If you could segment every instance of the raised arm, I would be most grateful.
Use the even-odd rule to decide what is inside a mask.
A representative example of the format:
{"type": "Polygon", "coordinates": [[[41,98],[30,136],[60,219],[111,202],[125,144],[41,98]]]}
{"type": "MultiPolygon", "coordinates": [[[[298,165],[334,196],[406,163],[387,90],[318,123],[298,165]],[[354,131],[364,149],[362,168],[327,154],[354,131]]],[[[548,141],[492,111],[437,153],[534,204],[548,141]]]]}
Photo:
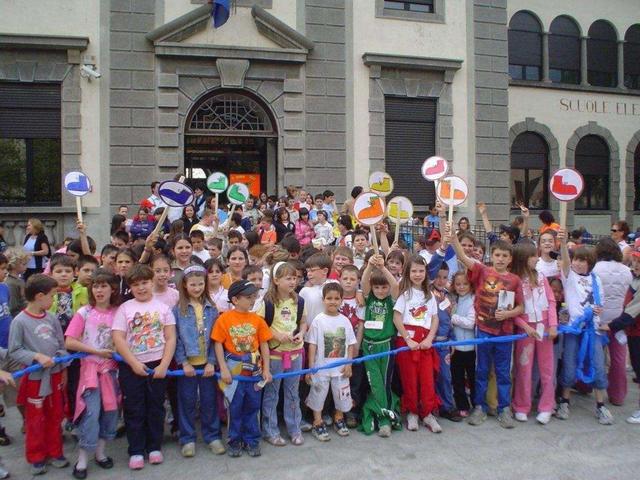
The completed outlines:
{"type": "Polygon", "coordinates": [[[86,232],[86,225],[82,222],[79,219],[76,224],[76,227],[79,233],[80,237],[82,252],[85,255],[91,256],[92,254],[89,244],[86,232]]]}
{"type": "Polygon", "coordinates": [[[493,231],[493,227],[489,219],[487,211],[486,204],[483,202],[479,202],[477,206],[482,219],[484,228],[486,233],[492,232],[493,231]]]}
{"type": "Polygon", "coordinates": [[[449,244],[453,247],[457,257],[468,269],[472,269],[477,260],[471,258],[466,255],[458,239],[457,235],[452,234],[452,226],[448,221],[445,230],[445,236],[449,244]]]}
{"type": "Polygon", "coordinates": [[[563,276],[566,277],[569,275],[570,269],[570,258],[568,249],[567,244],[567,234],[565,229],[561,228],[558,233],[557,237],[560,242],[560,267],[562,271],[563,276]]]}
{"type": "Polygon", "coordinates": [[[528,208],[522,204],[520,206],[521,214],[522,212],[523,221],[522,225],[520,227],[521,236],[526,236],[528,228],[529,228],[529,219],[530,213],[528,208]]]}

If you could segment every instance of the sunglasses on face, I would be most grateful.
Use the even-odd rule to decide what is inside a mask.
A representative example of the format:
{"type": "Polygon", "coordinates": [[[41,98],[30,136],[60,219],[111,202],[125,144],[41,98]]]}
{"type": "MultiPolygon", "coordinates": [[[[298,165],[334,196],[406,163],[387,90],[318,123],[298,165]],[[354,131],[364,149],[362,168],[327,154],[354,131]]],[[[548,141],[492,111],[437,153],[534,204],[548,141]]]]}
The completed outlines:
{"type": "Polygon", "coordinates": [[[622,230],[614,229],[609,230],[613,233],[615,233],[620,231],[622,230]]]}

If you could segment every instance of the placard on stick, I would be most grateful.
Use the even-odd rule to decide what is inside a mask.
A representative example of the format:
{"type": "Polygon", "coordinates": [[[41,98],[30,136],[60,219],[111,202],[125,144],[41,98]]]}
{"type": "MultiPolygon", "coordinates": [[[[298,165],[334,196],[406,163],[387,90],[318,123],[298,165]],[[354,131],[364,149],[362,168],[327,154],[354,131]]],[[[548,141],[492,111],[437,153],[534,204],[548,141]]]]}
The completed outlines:
{"type": "Polygon", "coordinates": [[[183,207],[193,203],[195,197],[193,191],[188,186],[183,183],[185,178],[184,176],[180,176],[177,180],[170,180],[162,182],[159,186],[158,190],[158,194],[161,199],[167,206],[164,210],[151,235],[159,233],[168,215],[169,207],[183,207]]]}
{"type": "Polygon", "coordinates": [[[369,181],[369,187],[370,191],[382,197],[386,197],[391,194],[394,187],[393,179],[388,173],[380,171],[375,171],[370,174],[369,181]]]}
{"type": "Polygon", "coordinates": [[[68,193],[76,197],[77,218],[81,222],[83,222],[81,198],[92,191],[92,185],[87,175],[79,171],[73,171],[66,174],[64,180],[65,189],[66,189],[68,193]]]}
{"type": "Polygon", "coordinates": [[[460,177],[451,175],[439,180],[436,184],[436,195],[441,202],[449,207],[448,214],[448,219],[449,223],[453,223],[453,207],[460,205],[465,202],[469,192],[467,183],[460,177]]]}
{"type": "Polygon", "coordinates": [[[379,195],[373,192],[362,192],[355,200],[353,210],[354,208],[354,214],[359,223],[371,227],[372,241],[376,254],[379,250],[375,229],[375,225],[384,219],[385,212],[385,203],[383,198],[379,195]]]}
{"type": "Polygon", "coordinates": [[[549,190],[554,197],[560,202],[560,224],[562,228],[566,228],[567,208],[568,202],[576,200],[582,194],[584,187],[584,180],[582,176],[577,170],[570,168],[564,168],[557,171],[550,177],[549,190]]]}
{"type": "Polygon", "coordinates": [[[421,173],[424,178],[429,181],[436,181],[442,178],[447,174],[449,167],[447,160],[442,157],[437,156],[433,156],[426,159],[423,163],[421,169],[421,173]]]}
{"type": "Polygon", "coordinates": [[[225,192],[229,185],[229,181],[227,177],[224,173],[220,172],[214,172],[208,176],[207,181],[207,187],[211,192],[215,194],[215,210],[217,214],[219,199],[219,194],[225,192]]]}
{"type": "Polygon", "coordinates": [[[400,229],[400,225],[409,222],[413,215],[413,206],[411,201],[407,198],[403,196],[395,196],[387,203],[387,216],[390,221],[394,222],[395,226],[394,242],[398,242],[400,229]]]}

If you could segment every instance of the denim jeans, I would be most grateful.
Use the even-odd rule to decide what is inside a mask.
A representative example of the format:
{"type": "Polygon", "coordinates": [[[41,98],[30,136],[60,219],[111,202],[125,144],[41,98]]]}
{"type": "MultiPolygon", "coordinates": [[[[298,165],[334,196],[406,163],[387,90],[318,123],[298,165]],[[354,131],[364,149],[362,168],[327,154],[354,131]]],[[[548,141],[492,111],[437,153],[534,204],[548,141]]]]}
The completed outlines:
{"type": "MultiPolygon", "coordinates": [[[[562,362],[562,367],[559,382],[563,388],[570,388],[575,384],[576,380],[577,357],[580,344],[580,336],[565,333],[564,338],[562,362]]],[[[605,366],[604,351],[604,347],[598,335],[596,337],[593,360],[595,369],[595,377],[592,386],[597,389],[607,389],[608,385],[608,380],[605,366]]]]}
{"type": "Polygon", "coordinates": [[[80,418],[78,423],[79,433],[79,447],[89,452],[95,451],[99,439],[109,440],[113,440],[115,436],[119,414],[118,409],[107,412],[102,409],[102,403],[100,389],[91,388],[84,391],[82,396],[85,403],[85,409],[80,418]]]}
{"type": "MultiPolygon", "coordinates": [[[[203,440],[208,444],[221,438],[220,431],[220,420],[217,412],[216,383],[215,377],[209,377],[197,376],[193,377],[179,376],[177,380],[178,406],[178,421],[180,433],[180,445],[196,441],[196,429],[195,425],[196,407],[199,399],[199,415],[203,440]]],[[[201,365],[193,368],[203,368],[201,365]]]]}
{"type": "MultiPolygon", "coordinates": [[[[498,411],[510,406],[511,400],[511,361],[513,342],[506,342],[504,343],[482,343],[477,345],[476,356],[475,405],[480,405],[485,412],[487,411],[486,395],[488,383],[489,373],[492,364],[494,365],[498,394],[498,411]]],[[[477,329],[476,338],[495,338],[496,336],[477,329]]]]}
{"type": "MultiPolygon", "coordinates": [[[[289,435],[293,436],[301,434],[300,426],[301,420],[300,398],[299,394],[300,376],[295,376],[282,379],[275,379],[264,387],[264,391],[262,407],[262,427],[264,436],[268,438],[280,435],[280,431],[278,427],[278,419],[277,408],[279,397],[280,385],[283,384],[283,409],[284,419],[289,435]]],[[[283,372],[282,364],[282,360],[272,357],[270,363],[271,373],[274,374],[283,372]]],[[[299,355],[291,361],[291,367],[286,371],[291,371],[300,370],[302,366],[302,355],[299,355]]]]}
{"type": "Polygon", "coordinates": [[[238,447],[244,444],[248,447],[255,447],[259,445],[260,439],[260,427],[258,417],[260,410],[261,391],[255,389],[255,383],[240,381],[234,394],[233,399],[228,407],[229,415],[228,442],[230,446],[238,447]]]}
{"type": "Polygon", "coordinates": [[[455,410],[453,395],[451,371],[451,349],[448,347],[444,348],[436,348],[439,356],[439,370],[436,381],[436,391],[442,403],[441,408],[447,411],[451,411],[455,410]]]}

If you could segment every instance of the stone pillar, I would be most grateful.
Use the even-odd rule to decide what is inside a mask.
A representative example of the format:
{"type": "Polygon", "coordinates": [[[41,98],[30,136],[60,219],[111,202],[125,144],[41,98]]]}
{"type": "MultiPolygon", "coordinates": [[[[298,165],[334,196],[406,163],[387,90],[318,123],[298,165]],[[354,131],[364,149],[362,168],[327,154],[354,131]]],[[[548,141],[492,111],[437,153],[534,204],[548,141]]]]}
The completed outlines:
{"type": "Polygon", "coordinates": [[[580,53],[581,59],[580,63],[581,81],[581,86],[589,86],[588,80],[587,49],[587,43],[588,37],[584,36],[580,38],[581,42],[581,48],[580,53]]]}
{"type": "Polygon", "coordinates": [[[542,81],[548,83],[552,82],[549,76],[549,32],[543,32],[542,35],[542,81]]]}
{"type": "Polygon", "coordinates": [[[624,77],[624,40],[618,40],[617,47],[617,87],[622,89],[625,88],[624,77]]]}

